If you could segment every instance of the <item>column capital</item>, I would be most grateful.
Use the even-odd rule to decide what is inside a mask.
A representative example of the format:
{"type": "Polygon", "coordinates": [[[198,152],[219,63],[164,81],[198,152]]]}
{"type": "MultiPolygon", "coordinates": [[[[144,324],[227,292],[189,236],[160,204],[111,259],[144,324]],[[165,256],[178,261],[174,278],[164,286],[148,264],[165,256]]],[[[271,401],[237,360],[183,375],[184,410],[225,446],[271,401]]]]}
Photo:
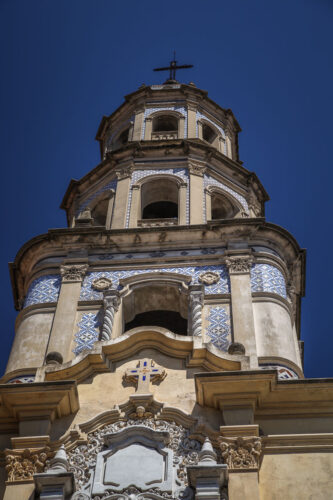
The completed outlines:
{"type": "Polygon", "coordinates": [[[190,174],[195,175],[202,177],[203,177],[204,173],[205,173],[206,167],[202,165],[199,165],[191,163],[188,166],[188,170],[190,174]]]}
{"type": "Polygon", "coordinates": [[[116,175],[118,180],[121,180],[130,177],[132,173],[132,168],[130,167],[124,167],[124,168],[116,170],[116,175]]]}
{"type": "Polygon", "coordinates": [[[107,309],[112,308],[116,311],[118,310],[120,302],[120,298],[119,293],[117,290],[108,290],[103,292],[103,303],[104,309],[107,309]]]}
{"type": "Polygon", "coordinates": [[[254,260],[253,256],[249,254],[237,254],[235,255],[227,255],[224,262],[227,267],[230,274],[249,274],[254,260]]]}
{"type": "Polygon", "coordinates": [[[245,437],[239,436],[234,438],[220,437],[218,440],[223,460],[228,465],[228,469],[232,471],[246,471],[250,472],[259,470],[260,464],[260,460],[262,453],[262,441],[260,437],[256,436],[251,436],[245,437]]]}
{"type": "Polygon", "coordinates": [[[60,266],[60,273],[62,277],[62,281],[63,283],[74,282],[81,282],[83,279],[88,269],[88,264],[76,264],[72,263],[74,264],[64,264],[60,266]]]}

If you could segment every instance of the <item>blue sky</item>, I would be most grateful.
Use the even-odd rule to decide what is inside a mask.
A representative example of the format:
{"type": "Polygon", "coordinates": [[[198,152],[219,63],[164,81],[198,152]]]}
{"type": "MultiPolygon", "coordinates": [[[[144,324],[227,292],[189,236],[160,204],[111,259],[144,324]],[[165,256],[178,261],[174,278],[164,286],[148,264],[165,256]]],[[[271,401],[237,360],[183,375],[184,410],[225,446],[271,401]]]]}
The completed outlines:
{"type": "Polygon", "coordinates": [[[266,204],[266,219],[287,228],[307,250],[307,273],[306,294],[302,307],[302,338],[305,342],[305,373],[307,377],[333,377],[332,355],[333,342],[330,312],[332,308],[332,162],[333,70],[332,66],[333,30],[333,2],[329,0],[231,0],[209,1],[185,0],[180,2],[91,0],[0,0],[1,108],[2,239],[0,264],[2,317],[1,333],[0,372],[4,371],[14,333],[15,318],[7,262],[12,261],[21,245],[35,235],[66,225],[64,212],[58,208],[71,177],[80,178],[99,162],[99,145],[94,139],[101,117],[109,114],[122,103],[123,96],[137,89],[143,83],[150,84],[163,82],[163,74],[152,72],[152,68],[169,63],[175,48],[179,62],[195,64],[193,69],[179,72],[179,79],[186,83],[193,81],[223,107],[232,109],[243,130],[240,136],[240,157],[246,168],[257,173],[272,200],[266,204]]]}

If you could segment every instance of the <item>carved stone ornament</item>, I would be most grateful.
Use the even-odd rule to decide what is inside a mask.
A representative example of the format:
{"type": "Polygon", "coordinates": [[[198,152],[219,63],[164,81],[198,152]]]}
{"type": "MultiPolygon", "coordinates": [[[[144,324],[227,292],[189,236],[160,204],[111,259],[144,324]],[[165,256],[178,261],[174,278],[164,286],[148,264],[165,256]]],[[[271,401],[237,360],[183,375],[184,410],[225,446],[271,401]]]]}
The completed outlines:
{"type": "Polygon", "coordinates": [[[123,169],[118,169],[116,172],[117,179],[120,180],[124,179],[130,176],[132,172],[132,169],[130,168],[121,168],[123,169]]]}
{"type": "Polygon", "coordinates": [[[92,498],[96,500],[151,498],[158,499],[190,499],[194,497],[192,491],[188,486],[188,482],[186,468],[190,465],[198,465],[201,446],[200,442],[191,438],[189,430],[178,424],[154,418],[146,418],[144,412],[137,408],[135,417],[109,424],[88,434],[86,443],[79,445],[67,452],[69,468],[74,474],[76,486],[76,492],[71,499],[82,500],[92,498]],[[136,461],[136,448],[140,454],[140,460],[148,462],[138,471],[133,471],[133,477],[128,477],[128,463],[136,461]],[[162,475],[162,480],[155,486],[155,481],[158,477],[157,463],[165,463],[165,471],[162,475]],[[127,464],[124,471],[121,466],[122,462],[127,464]],[[143,477],[142,471],[147,471],[147,478],[143,477]],[[148,481],[153,474],[151,483],[148,481]]]}
{"type": "Polygon", "coordinates": [[[101,277],[96,279],[92,282],[92,288],[100,292],[108,290],[112,285],[112,281],[109,278],[105,277],[101,277]]]}
{"type": "Polygon", "coordinates": [[[75,264],[71,265],[62,265],[60,268],[60,272],[62,277],[62,281],[65,282],[81,282],[83,279],[88,268],[88,265],[84,264],[79,264],[81,265],[75,264]]]}
{"type": "Polygon", "coordinates": [[[220,281],[220,277],[219,273],[210,271],[208,271],[199,275],[199,281],[204,284],[208,286],[212,285],[219,282],[220,281]]]}
{"type": "Polygon", "coordinates": [[[40,450],[31,451],[30,449],[20,450],[6,450],[6,464],[5,468],[7,472],[9,482],[18,481],[23,481],[32,480],[35,473],[39,473],[44,471],[45,464],[50,455],[50,449],[47,447],[40,450]]]}
{"type": "Polygon", "coordinates": [[[237,256],[230,256],[225,259],[225,263],[228,268],[229,272],[229,274],[241,274],[250,273],[251,267],[254,260],[252,256],[243,256],[245,257],[237,256]]]}
{"type": "Polygon", "coordinates": [[[189,173],[193,175],[197,175],[198,176],[203,177],[204,174],[206,169],[205,166],[200,165],[190,164],[188,167],[189,173]]]}
{"type": "Polygon", "coordinates": [[[238,470],[242,469],[249,470],[258,470],[260,463],[260,459],[262,451],[262,447],[261,438],[257,437],[248,437],[226,438],[222,437],[218,439],[222,457],[230,470],[236,469],[238,470]]]}

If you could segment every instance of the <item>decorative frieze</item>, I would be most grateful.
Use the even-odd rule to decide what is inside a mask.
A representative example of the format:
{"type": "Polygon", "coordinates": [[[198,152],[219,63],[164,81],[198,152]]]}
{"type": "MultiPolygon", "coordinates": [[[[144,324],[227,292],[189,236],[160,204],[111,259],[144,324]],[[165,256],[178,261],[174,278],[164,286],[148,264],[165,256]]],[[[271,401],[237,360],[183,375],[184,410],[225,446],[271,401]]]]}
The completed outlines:
{"type": "Polygon", "coordinates": [[[67,265],[61,265],[60,268],[60,273],[62,277],[62,281],[63,283],[74,282],[81,282],[83,279],[88,269],[88,265],[86,264],[69,264],[67,265]]]}
{"type": "Polygon", "coordinates": [[[222,458],[227,465],[229,470],[259,470],[260,460],[262,448],[261,438],[256,436],[244,437],[240,436],[236,438],[230,438],[222,437],[218,439],[222,458]]]}
{"type": "Polygon", "coordinates": [[[5,468],[7,473],[8,482],[32,480],[35,473],[39,473],[44,471],[45,464],[50,455],[50,449],[46,447],[42,449],[33,451],[29,449],[19,450],[6,450],[6,464],[5,468]]]}

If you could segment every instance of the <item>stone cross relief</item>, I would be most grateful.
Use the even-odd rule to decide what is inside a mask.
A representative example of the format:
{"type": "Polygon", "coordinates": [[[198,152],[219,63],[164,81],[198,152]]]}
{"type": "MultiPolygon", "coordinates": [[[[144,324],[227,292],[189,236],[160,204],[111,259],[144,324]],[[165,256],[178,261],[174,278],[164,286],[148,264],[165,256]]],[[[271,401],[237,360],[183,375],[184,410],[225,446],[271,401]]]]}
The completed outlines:
{"type": "Polygon", "coordinates": [[[150,394],[150,382],[154,382],[163,380],[165,378],[166,374],[165,370],[155,367],[154,361],[150,359],[146,358],[142,360],[140,360],[136,368],[131,369],[127,369],[124,376],[125,380],[129,382],[134,382],[136,385],[136,394],[150,394]]]}

